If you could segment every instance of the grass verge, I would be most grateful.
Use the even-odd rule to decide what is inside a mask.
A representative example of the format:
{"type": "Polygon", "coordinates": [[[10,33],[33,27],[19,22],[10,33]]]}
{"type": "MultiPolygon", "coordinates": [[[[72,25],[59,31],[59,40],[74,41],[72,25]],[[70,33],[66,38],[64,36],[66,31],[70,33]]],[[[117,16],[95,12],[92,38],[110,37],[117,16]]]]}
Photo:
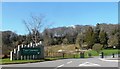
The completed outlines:
{"type": "Polygon", "coordinates": [[[47,61],[51,61],[59,59],[57,58],[47,58],[39,60],[14,60],[12,61],[8,58],[4,58],[6,59],[0,59],[1,61],[0,65],[1,63],[2,65],[9,64],[18,64],[31,63],[40,62],[47,61]]]}
{"type": "Polygon", "coordinates": [[[2,62],[0,64],[19,64],[28,63],[41,62],[45,60],[14,60],[12,61],[8,58],[4,58],[6,59],[2,59],[2,62]]]}
{"type": "Polygon", "coordinates": [[[114,54],[112,53],[117,54],[118,54],[118,51],[120,50],[116,49],[103,49],[105,50],[101,50],[99,53],[93,50],[87,51],[86,54],[91,53],[93,57],[94,56],[99,56],[99,55],[102,51],[106,57],[107,56],[114,54]]]}

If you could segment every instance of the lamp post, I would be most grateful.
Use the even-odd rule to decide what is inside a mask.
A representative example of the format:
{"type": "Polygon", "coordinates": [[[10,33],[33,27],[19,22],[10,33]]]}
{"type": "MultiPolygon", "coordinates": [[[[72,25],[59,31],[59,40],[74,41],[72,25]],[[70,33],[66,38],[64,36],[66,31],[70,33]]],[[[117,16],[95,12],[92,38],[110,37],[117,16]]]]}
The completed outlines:
{"type": "MultiPolygon", "coordinates": [[[[113,52],[112,57],[113,58],[115,58],[115,54],[113,52]]],[[[113,49],[117,48],[115,47],[117,46],[113,46],[113,49]]]]}
{"type": "Polygon", "coordinates": [[[113,49],[117,48],[115,47],[117,46],[113,46],[113,49]]]}

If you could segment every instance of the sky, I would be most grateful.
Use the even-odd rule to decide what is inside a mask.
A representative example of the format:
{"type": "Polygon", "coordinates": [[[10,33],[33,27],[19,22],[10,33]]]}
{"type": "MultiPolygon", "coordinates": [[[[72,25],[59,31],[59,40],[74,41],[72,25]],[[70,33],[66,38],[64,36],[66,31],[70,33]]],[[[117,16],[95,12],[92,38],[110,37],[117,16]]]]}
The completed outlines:
{"type": "Polygon", "coordinates": [[[1,17],[0,19],[2,19],[2,27],[2,31],[9,30],[10,30],[19,34],[24,35],[22,34],[27,34],[28,32],[23,22],[23,20],[29,20],[30,15],[39,15],[41,14],[45,16],[45,24],[43,25],[48,25],[52,24],[51,27],[51,28],[58,27],[66,26],[79,25],[96,25],[98,23],[106,23],[117,24],[118,22],[118,3],[116,2],[3,2],[2,5],[2,18],[1,17]]]}

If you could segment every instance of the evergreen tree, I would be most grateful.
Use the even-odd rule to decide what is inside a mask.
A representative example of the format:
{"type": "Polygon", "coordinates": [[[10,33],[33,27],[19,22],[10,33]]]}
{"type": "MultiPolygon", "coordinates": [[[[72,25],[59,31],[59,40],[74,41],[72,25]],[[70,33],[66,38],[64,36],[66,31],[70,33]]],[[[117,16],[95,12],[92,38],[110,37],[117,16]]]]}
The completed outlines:
{"type": "Polygon", "coordinates": [[[100,42],[99,37],[100,30],[100,26],[99,22],[96,26],[94,34],[95,42],[95,43],[99,43],[100,42]]]}
{"type": "Polygon", "coordinates": [[[105,46],[107,45],[108,38],[107,33],[103,30],[101,30],[99,35],[100,41],[100,45],[101,43],[104,47],[105,49],[106,47],[105,46]]]}
{"type": "Polygon", "coordinates": [[[93,46],[95,41],[94,37],[94,33],[92,27],[89,27],[86,32],[85,35],[85,40],[87,44],[88,49],[92,49],[92,45],[93,46]]]}

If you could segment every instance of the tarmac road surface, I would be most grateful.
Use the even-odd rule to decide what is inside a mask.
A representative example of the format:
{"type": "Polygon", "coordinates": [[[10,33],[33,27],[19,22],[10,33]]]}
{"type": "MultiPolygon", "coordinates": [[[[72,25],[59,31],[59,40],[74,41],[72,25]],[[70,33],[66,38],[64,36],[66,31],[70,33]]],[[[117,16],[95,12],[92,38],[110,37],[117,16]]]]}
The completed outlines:
{"type": "MultiPolygon", "coordinates": [[[[45,68],[46,69],[46,68],[51,69],[51,68],[54,69],[60,69],[64,68],[67,69],[68,67],[68,69],[72,68],[70,69],[75,69],[76,68],[81,69],[81,67],[83,68],[87,68],[91,69],[89,68],[93,69],[96,68],[100,68],[101,69],[101,67],[110,67],[112,68],[111,69],[116,68],[118,67],[118,62],[114,62],[104,61],[100,60],[99,57],[93,57],[95,58],[90,58],[80,59],[82,58],[78,59],[62,59],[53,61],[49,61],[34,63],[20,64],[14,64],[6,65],[2,65],[3,69],[6,67],[10,68],[11,67],[30,67],[28,68],[35,67],[41,69],[45,68]],[[92,67],[94,67],[94,68],[90,68],[92,67]]],[[[110,69],[111,68],[109,68],[107,69],[110,69]]]]}

